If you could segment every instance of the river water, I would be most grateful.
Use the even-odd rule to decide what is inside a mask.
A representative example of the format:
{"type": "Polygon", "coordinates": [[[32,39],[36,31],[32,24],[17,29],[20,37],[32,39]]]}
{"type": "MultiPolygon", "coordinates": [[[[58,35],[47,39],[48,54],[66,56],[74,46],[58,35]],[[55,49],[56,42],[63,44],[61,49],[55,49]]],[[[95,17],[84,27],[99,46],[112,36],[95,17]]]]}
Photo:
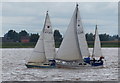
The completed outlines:
{"type": "MultiPolygon", "coordinates": [[[[2,80],[5,81],[117,81],[118,79],[118,48],[102,48],[102,53],[105,57],[104,67],[100,68],[96,67],[83,68],[75,69],[29,69],[24,65],[30,56],[32,52],[33,48],[8,48],[3,48],[5,49],[0,49],[2,52],[2,80]]],[[[90,53],[92,52],[92,48],[90,48],[90,53]]]]}

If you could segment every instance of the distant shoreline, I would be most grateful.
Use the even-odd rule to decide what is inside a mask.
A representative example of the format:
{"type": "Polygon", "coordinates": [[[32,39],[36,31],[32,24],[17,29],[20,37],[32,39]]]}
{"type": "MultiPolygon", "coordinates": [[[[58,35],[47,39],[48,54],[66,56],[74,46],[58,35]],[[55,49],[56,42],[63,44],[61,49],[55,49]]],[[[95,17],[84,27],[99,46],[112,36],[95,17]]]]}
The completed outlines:
{"type": "MultiPolygon", "coordinates": [[[[1,44],[3,45],[0,45],[0,48],[34,48],[36,44],[36,42],[23,43],[19,42],[2,42],[1,44]]],[[[119,42],[117,41],[102,41],[101,44],[102,47],[120,47],[120,45],[118,44],[120,41],[119,42]]],[[[93,41],[89,41],[88,43],[88,47],[91,48],[93,48],[93,44],[94,42],[93,41]]],[[[58,48],[59,48],[60,44],[61,43],[55,43],[55,47],[58,48]]]]}

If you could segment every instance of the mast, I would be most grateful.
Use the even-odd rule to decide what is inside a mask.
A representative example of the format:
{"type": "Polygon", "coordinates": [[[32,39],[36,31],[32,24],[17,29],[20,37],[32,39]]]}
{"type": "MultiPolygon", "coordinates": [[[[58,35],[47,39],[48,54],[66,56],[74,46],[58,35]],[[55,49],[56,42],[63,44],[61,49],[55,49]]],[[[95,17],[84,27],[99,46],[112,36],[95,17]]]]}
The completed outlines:
{"type": "Polygon", "coordinates": [[[83,62],[82,55],[81,55],[78,41],[77,32],[77,26],[76,28],[77,20],[77,15],[78,17],[77,13],[78,9],[78,4],[77,4],[74,12],[70,22],[69,24],[66,32],[63,40],[57,54],[56,59],[59,59],[69,61],[75,61],[76,60],[77,61],[78,60],[82,62],[83,62]]]}
{"type": "Polygon", "coordinates": [[[95,38],[94,42],[94,46],[93,50],[92,57],[94,57],[97,56],[95,57],[100,56],[98,57],[102,56],[101,45],[99,36],[98,31],[97,25],[96,24],[95,32],[95,36],[94,40],[95,38]]]}

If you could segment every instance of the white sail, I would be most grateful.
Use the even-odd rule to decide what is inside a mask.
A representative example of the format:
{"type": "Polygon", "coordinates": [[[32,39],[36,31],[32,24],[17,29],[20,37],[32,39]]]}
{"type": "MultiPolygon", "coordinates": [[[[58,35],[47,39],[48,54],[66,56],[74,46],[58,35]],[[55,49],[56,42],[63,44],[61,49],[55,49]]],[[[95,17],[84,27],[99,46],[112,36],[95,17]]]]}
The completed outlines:
{"type": "Polygon", "coordinates": [[[54,40],[52,28],[50,20],[48,13],[47,11],[46,18],[44,26],[44,30],[43,28],[44,32],[44,43],[45,55],[47,59],[51,59],[55,58],[56,53],[55,48],[54,40]]]}
{"type": "Polygon", "coordinates": [[[74,12],[71,20],[67,30],[65,34],[64,38],[58,51],[57,56],[56,58],[59,59],[69,61],[78,60],[82,62],[83,60],[82,59],[82,55],[81,55],[78,41],[77,32],[77,25],[76,27],[77,21],[77,16],[78,12],[77,14],[78,9],[78,5],[77,5],[74,12]]]}
{"type": "Polygon", "coordinates": [[[97,28],[97,24],[96,26],[95,33],[95,38],[93,51],[92,57],[97,57],[100,56],[98,57],[102,56],[101,45],[98,32],[97,28]]]}
{"type": "Polygon", "coordinates": [[[77,14],[78,12],[77,16],[78,14],[77,19],[77,31],[79,43],[79,45],[82,56],[90,56],[89,49],[88,51],[88,46],[86,40],[86,38],[84,32],[82,23],[79,10],[78,10],[77,14]]]}
{"type": "Polygon", "coordinates": [[[55,48],[53,35],[52,28],[50,20],[48,13],[49,12],[47,12],[44,25],[43,29],[40,35],[40,38],[38,40],[33,52],[31,57],[30,58],[28,62],[37,62],[41,63],[46,61],[46,59],[53,59],[55,56],[55,48]]]}
{"type": "Polygon", "coordinates": [[[29,60],[28,62],[39,62],[40,63],[45,62],[46,58],[45,56],[44,45],[43,38],[44,36],[43,31],[42,31],[36,45],[32,53],[32,55],[29,60]]]}

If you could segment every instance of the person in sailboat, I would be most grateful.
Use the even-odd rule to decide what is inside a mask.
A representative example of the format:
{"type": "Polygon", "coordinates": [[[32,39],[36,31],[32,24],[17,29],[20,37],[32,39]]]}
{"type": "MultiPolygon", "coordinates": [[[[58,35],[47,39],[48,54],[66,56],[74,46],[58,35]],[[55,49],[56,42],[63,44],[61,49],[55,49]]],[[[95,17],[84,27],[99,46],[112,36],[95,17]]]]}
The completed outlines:
{"type": "Polygon", "coordinates": [[[49,61],[51,65],[51,66],[55,66],[56,65],[56,61],[54,60],[49,60],[49,61]]]}
{"type": "Polygon", "coordinates": [[[105,58],[102,56],[101,55],[98,61],[99,62],[103,63],[103,60],[101,60],[105,58]]]}
{"type": "Polygon", "coordinates": [[[97,61],[94,57],[92,61],[94,62],[97,61]]]}
{"type": "Polygon", "coordinates": [[[93,57],[91,61],[90,59],[90,63],[95,63],[97,60],[93,57]]]}
{"type": "Polygon", "coordinates": [[[90,60],[90,64],[93,66],[98,66],[103,65],[103,61],[104,57],[102,56],[101,55],[97,61],[95,58],[92,58],[92,60],[90,60]]]}

